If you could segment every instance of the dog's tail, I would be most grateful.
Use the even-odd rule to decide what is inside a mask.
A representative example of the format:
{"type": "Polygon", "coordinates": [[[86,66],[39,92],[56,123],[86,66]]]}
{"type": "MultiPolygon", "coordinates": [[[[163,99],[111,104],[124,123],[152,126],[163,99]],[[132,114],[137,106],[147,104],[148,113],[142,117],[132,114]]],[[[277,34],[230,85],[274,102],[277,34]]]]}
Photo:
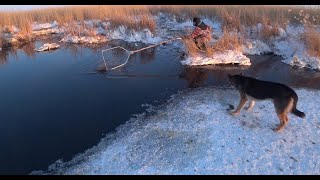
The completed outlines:
{"type": "Polygon", "coordinates": [[[305,117],[305,113],[298,110],[296,108],[298,100],[298,97],[296,93],[294,93],[293,99],[293,101],[294,99],[292,108],[291,113],[292,113],[297,116],[303,118],[305,117]]]}

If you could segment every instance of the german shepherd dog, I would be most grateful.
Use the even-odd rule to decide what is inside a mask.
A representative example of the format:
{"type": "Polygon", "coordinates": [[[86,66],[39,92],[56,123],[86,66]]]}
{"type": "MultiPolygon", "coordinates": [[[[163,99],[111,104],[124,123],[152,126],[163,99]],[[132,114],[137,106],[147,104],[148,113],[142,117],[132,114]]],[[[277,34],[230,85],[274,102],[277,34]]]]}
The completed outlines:
{"type": "Polygon", "coordinates": [[[245,104],[247,100],[250,100],[249,106],[245,110],[250,111],[254,106],[256,100],[265,100],[269,99],[273,101],[275,108],[277,114],[280,121],[280,123],[278,127],[273,130],[277,132],[282,130],[289,120],[287,114],[290,112],[299,117],[304,118],[306,114],[296,109],[297,104],[298,100],[298,97],[294,90],[287,86],[283,84],[272,82],[257,80],[257,79],[240,75],[232,75],[228,74],[228,78],[232,86],[238,90],[240,94],[240,101],[238,106],[235,111],[229,113],[232,115],[238,115],[245,104]]]}

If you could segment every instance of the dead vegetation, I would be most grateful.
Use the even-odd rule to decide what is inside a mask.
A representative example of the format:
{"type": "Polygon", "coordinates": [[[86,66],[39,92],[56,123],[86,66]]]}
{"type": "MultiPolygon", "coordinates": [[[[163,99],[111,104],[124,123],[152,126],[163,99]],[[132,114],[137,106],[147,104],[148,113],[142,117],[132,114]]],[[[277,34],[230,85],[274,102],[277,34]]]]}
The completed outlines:
{"type": "MultiPolygon", "coordinates": [[[[4,33],[12,33],[14,30],[13,25],[20,29],[19,37],[23,38],[31,36],[32,22],[45,23],[56,21],[60,24],[68,24],[68,26],[64,26],[67,34],[78,35],[83,34],[95,37],[96,27],[90,27],[82,22],[87,20],[99,20],[112,22],[108,28],[113,29],[123,25],[132,30],[141,30],[148,28],[154,34],[157,27],[153,15],[157,15],[160,12],[170,14],[178,21],[190,20],[195,16],[205,17],[214,20],[221,20],[224,31],[223,35],[216,44],[208,49],[206,53],[211,54],[215,51],[232,48],[239,49],[244,32],[244,27],[255,25],[262,23],[262,30],[260,33],[260,37],[265,40],[278,36],[280,27],[284,29],[288,23],[301,24],[308,25],[309,28],[305,35],[305,41],[307,46],[308,52],[319,56],[320,51],[319,44],[319,32],[311,29],[315,25],[320,25],[320,12],[319,8],[309,9],[303,9],[295,7],[254,5],[248,6],[244,6],[234,5],[230,6],[222,5],[173,5],[168,6],[162,5],[132,5],[128,6],[116,5],[95,5],[91,6],[79,6],[52,8],[25,11],[7,12],[0,12],[0,26],[4,33]],[[81,22],[80,27],[74,22],[81,22]]],[[[197,51],[193,42],[189,40],[183,40],[191,54],[197,51]]]]}
{"type": "Polygon", "coordinates": [[[203,50],[199,50],[199,49],[193,40],[189,38],[183,38],[184,45],[185,45],[188,52],[191,56],[195,56],[200,53],[205,53],[208,57],[212,57],[213,54],[217,52],[223,52],[227,50],[240,51],[242,50],[243,38],[241,34],[236,31],[229,32],[228,28],[224,28],[222,37],[219,38],[213,45],[208,43],[206,49],[202,51],[203,50]]]}
{"type": "MultiPolygon", "coordinates": [[[[56,21],[60,24],[72,24],[73,21],[82,21],[95,19],[106,20],[110,20],[114,26],[112,27],[116,27],[120,25],[124,25],[134,30],[139,30],[147,28],[154,32],[155,28],[155,23],[151,16],[150,9],[146,6],[139,5],[137,6],[126,6],[106,5],[100,6],[97,5],[93,6],[78,6],[70,7],[50,8],[35,10],[26,11],[6,12],[0,12],[0,26],[2,27],[9,28],[8,32],[13,32],[9,29],[13,25],[20,29],[22,31],[26,33],[30,32],[32,22],[45,23],[56,21]],[[135,16],[139,14],[139,17],[135,16]]],[[[73,31],[77,31],[77,29],[71,30],[72,25],[68,30],[73,31]]]]}
{"type": "Polygon", "coordinates": [[[320,57],[320,32],[319,32],[312,28],[306,28],[304,33],[304,37],[307,53],[312,56],[319,57],[320,57]]]}

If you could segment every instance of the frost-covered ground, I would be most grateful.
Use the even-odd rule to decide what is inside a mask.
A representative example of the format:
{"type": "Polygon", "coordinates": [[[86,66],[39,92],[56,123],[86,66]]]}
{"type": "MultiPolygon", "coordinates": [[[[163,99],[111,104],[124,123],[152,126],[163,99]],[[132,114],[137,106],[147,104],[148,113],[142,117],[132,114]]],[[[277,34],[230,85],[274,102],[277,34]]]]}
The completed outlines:
{"type": "Polygon", "coordinates": [[[34,49],[39,52],[52,50],[57,49],[61,46],[55,43],[45,43],[45,44],[37,49],[34,49]]]}
{"type": "Polygon", "coordinates": [[[167,103],[160,107],[151,107],[148,114],[144,113],[136,116],[119,128],[115,134],[108,135],[95,147],[76,157],[72,161],[64,163],[60,160],[50,166],[48,172],[35,171],[31,174],[146,174],[320,174],[320,120],[320,98],[320,91],[315,91],[303,89],[295,89],[299,97],[298,109],[306,113],[306,119],[301,119],[293,115],[289,115],[290,122],[280,134],[271,130],[278,125],[279,121],[275,113],[273,104],[269,101],[259,101],[251,112],[242,111],[240,115],[235,117],[228,114],[227,110],[230,104],[236,106],[240,97],[235,90],[214,88],[207,87],[184,91],[172,97],[167,103]]]}
{"type": "Polygon", "coordinates": [[[208,57],[203,55],[202,56],[200,55],[196,57],[193,57],[189,56],[184,60],[180,62],[184,65],[202,65],[221,64],[237,64],[241,65],[250,66],[251,64],[250,59],[244,55],[240,52],[237,52],[229,50],[228,51],[220,52],[215,53],[212,57],[208,57]]]}
{"type": "MultiPolygon", "coordinates": [[[[41,24],[36,22],[32,24],[33,35],[37,35],[59,33],[66,33],[61,40],[62,43],[101,43],[115,39],[121,39],[130,42],[142,42],[148,44],[155,44],[168,39],[175,38],[183,34],[190,33],[194,27],[192,24],[191,20],[182,21],[178,21],[175,16],[162,13],[160,13],[153,18],[156,22],[156,29],[154,34],[149,29],[145,29],[138,31],[130,29],[124,25],[114,29],[110,27],[112,23],[108,20],[104,21],[98,20],[93,20],[83,21],[87,28],[85,29],[81,26],[81,22],[75,22],[72,24],[59,25],[55,20],[51,23],[45,23],[41,24]],[[80,33],[70,34],[66,34],[68,28],[78,29],[80,33]]],[[[266,53],[273,53],[284,58],[283,62],[295,66],[303,67],[320,70],[320,58],[311,56],[306,53],[304,41],[301,38],[305,30],[303,25],[296,25],[290,24],[284,29],[280,28],[278,29],[280,33],[277,37],[273,37],[267,41],[262,41],[260,35],[263,28],[263,24],[259,23],[255,26],[249,27],[245,27],[246,34],[246,38],[242,47],[243,50],[231,53],[227,51],[223,53],[216,53],[211,57],[204,57],[200,55],[197,57],[188,57],[183,63],[186,65],[198,65],[219,64],[222,62],[237,64],[249,65],[248,60],[250,59],[245,55],[260,55],[266,53]],[[192,59],[195,61],[190,61],[192,59]]],[[[213,36],[216,37],[221,38],[223,34],[221,24],[219,21],[206,18],[202,18],[204,22],[213,28],[213,36]]],[[[6,33],[2,36],[8,37],[12,44],[17,43],[17,39],[22,38],[18,36],[19,29],[13,26],[13,35],[6,33]]],[[[179,42],[175,42],[177,47],[185,47],[179,42]]],[[[214,39],[212,43],[218,40],[214,39]]]]}

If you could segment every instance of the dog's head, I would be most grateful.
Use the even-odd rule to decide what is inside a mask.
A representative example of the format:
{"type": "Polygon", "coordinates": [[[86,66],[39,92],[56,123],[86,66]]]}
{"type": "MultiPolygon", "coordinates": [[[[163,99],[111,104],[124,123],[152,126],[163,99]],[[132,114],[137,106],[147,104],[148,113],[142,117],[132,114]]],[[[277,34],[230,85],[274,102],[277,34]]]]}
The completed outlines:
{"type": "Polygon", "coordinates": [[[232,75],[228,74],[228,79],[231,85],[232,86],[237,89],[238,89],[241,83],[240,82],[241,76],[242,78],[242,73],[239,75],[232,75]]]}

